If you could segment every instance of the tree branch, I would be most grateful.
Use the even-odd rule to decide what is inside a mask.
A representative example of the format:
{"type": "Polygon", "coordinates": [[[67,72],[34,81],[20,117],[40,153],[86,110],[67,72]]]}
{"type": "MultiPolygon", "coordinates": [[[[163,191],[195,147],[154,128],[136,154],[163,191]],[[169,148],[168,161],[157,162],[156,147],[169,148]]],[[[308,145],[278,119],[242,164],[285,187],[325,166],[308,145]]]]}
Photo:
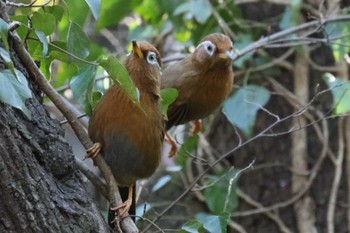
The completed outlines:
{"type": "Polygon", "coordinates": [[[283,38],[289,35],[299,32],[307,30],[314,29],[314,33],[315,32],[322,28],[326,25],[330,23],[340,22],[345,21],[349,21],[350,19],[350,15],[347,15],[343,16],[331,17],[327,19],[322,19],[316,20],[306,23],[300,25],[289,29],[278,32],[263,38],[253,43],[252,43],[239,51],[239,55],[237,53],[233,60],[234,61],[245,55],[258,49],[261,48],[265,47],[270,44],[274,43],[279,39],[283,38]]]}

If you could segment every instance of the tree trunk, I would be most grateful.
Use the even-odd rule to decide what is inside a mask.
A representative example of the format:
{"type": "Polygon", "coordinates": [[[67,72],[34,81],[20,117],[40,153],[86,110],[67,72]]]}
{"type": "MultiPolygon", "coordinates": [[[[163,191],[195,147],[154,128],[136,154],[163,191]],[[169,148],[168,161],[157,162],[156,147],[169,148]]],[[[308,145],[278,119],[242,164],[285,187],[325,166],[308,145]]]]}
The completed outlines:
{"type": "Polygon", "coordinates": [[[33,91],[32,97],[26,104],[32,115],[32,120],[27,119],[19,110],[4,104],[0,103],[0,197],[0,210],[1,214],[0,227],[0,232],[55,232],[110,232],[86,189],[86,183],[77,168],[71,148],[64,138],[64,131],[57,120],[52,119],[43,106],[43,99],[35,83],[35,77],[29,77],[16,55],[12,52],[12,59],[16,67],[26,76],[33,91]]]}

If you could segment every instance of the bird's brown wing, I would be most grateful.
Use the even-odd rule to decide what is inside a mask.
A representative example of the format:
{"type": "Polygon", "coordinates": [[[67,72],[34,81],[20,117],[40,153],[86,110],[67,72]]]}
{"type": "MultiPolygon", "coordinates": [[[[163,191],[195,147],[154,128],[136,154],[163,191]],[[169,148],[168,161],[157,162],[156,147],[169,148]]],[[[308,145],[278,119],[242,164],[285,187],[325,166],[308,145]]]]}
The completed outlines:
{"type": "Polygon", "coordinates": [[[186,117],[188,114],[189,107],[188,104],[184,103],[183,104],[177,105],[171,105],[168,110],[167,115],[168,113],[168,120],[166,123],[166,130],[168,130],[173,126],[181,124],[185,121],[186,121],[186,117]]]}
{"type": "Polygon", "coordinates": [[[167,114],[168,116],[168,120],[166,123],[166,130],[170,129],[173,126],[185,123],[189,120],[191,112],[190,113],[191,107],[190,105],[191,97],[194,94],[192,92],[196,90],[197,80],[196,79],[198,72],[195,70],[188,67],[191,63],[189,56],[178,62],[168,65],[163,72],[161,84],[161,89],[168,88],[176,88],[179,92],[176,100],[169,106],[167,114]]]}

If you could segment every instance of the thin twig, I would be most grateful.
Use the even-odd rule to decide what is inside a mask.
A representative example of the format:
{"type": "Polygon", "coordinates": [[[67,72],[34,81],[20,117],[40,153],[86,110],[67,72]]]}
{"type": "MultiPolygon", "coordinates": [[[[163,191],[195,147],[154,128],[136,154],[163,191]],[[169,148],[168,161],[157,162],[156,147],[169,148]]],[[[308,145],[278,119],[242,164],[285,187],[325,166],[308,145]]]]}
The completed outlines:
{"type": "Polygon", "coordinates": [[[46,6],[52,2],[52,0],[48,0],[48,1],[42,4],[35,5],[35,2],[38,0],[33,1],[33,2],[28,4],[20,3],[16,3],[8,1],[6,1],[6,4],[10,6],[19,7],[27,8],[28,7],[32,8],[33,7],[42,7],[46,6]]]}
{"type": "MultiPolygon", "coordinates": [[[[263,213],[277,224],[281,232],[286,233],[292,233],[292,231],[284,224],[282,220],[277,214],[270,212],[272,211],[267,211],[263,213]]],[[[240,189],[241,188],[237,188],[236,191],[238,196],[244,200],[244,201],[253,206],[259,209],[264,209],[265,207],[260,203],[254,200],[240,189]]]]}
{"type": "Polygon", "coordinates": [[[239,176],[244,172],[249,169],[253,169],[253,166],[255,162],[255,158],[248,166],[240,170],[236,173],[234,177],[229,180],[229,183],[227,192],[224,205],[223,212],[225,212],[227,211],[228,203],[229,203],[232,190],[233,183],[238,177],[239,176]]]}
{"type": "Polygon", "coordinates": [[[333,233],[335,232],[334,223],[334,217],[337,197],[343,168],[342,168],[344,157],[345,143],[345,130],[344,132],[345,126],[346,118],[343,117],[339,119],[338,124],[338,155],[336,161],[335,168],[335,172],[332,185],[330,192],[330,194],[327,211],[327,232],[329,233],[333,233]]]}
{"type": "Polygon", "coordinates": [[[350,20],[350,16],[348,15],[344,15],[346,16],[329,17],[331,18],[311,21],[307,23],[302,24],[292,28],[275,33],[266,37],[264,37],[240,50],[240,54],[236,54],[236,57],[234,57],[234,61],[245,55],[258,49],[261,48],[265,47],[276,40],[280,39],[292,34],[316,27],[321,28],[330,23],[332,23],[344,21],[348,21],[350,20]]]}

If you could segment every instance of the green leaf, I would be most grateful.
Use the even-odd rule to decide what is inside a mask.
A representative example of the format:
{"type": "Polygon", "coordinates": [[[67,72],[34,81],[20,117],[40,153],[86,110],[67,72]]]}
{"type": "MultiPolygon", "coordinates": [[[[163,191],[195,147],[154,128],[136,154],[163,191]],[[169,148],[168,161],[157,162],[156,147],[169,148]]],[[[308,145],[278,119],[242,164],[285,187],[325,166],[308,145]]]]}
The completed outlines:
{"type": "Polygon", "coordinates": [[[132,80],[129,75],[127,70],[126,69],[114,56],[110,55],[108,56],[101,56],[98,60],[99,64],[104,68],[114,82],[119,84],[121,88],[127,95],[131,100],[131,101],[139,107],[140,107],[138,95],[138,92],[134,85],[132,80]]]}
{"type": "Polygon", "coordinates": [[[270,97],[269,91],[265,88],[260,86],[254,85],[248,85],[244,86],[237,91],[229,98],[224,102],[224,111],[229,121],[240,129],[244,133],[246,137],[250,138],[252,135],[257,113],[259,109],[265,105],[268,101],[270,97]]]}
{"type": "Polygon", "coordinates": [[[14,65],[10,56],[9,52],[5,50],[6,49],[0,47],[0,56],[3,61],[8,67],[12,73],[12,74],[16,76],[16,78],[17,78],[15,70],[14,65]]]}
{"type": "Polygon", "coordinates": [[[31,114],[29,110],[25,104],[25,100],[32,97],[31,91],[28,86],[27,80],[24,76],[19,70],[15,69],[15,72],[18,79],[14,76],[10,70],[7,69],[0,71],[0,100],[4,103],[8,104],[16,108],[21,110],[30,120],[31,118],[31,114]]]}
{"type": "MultiPolygon", "coordinates": [[[[75,55],[80,58],[86,58],[89,54],[89,48],[90,42],[89,40],[79,25],[73,22],[70,22],[70,24],[67,36],[67,48],[68,52],[75,55]]],[[[70,60],[71,60],[75,59],[71,57],[70,60]]]]}
{"type": "Polygon", "coordinates": [[[8,25],[4,20],[0,18],[0,34],[2,41],[4,44],[6,50],[9,51],[8,36],[8,25]]]}
{"type": "Polygon", "coordinates": [[[27,26],[28,24],[28,16],[24,15],[15,15],[10,17],[10,19],[13,21],[19,22],[20,24],[20,25],[16,30],[16,31],[22,40],[24,40],[26,35],[27,35],[28,31],[29,30],[27,26]]]}
{"type": "Polygon", "coordinates": [[[227,226],[229,218],[230,215],[227,213],[225,213],[221,215],[212,215],[201,213],[200,213],[196,215],[196,218],[203,224],[204,228],[210,232],[221,233],[226,233],[227,231],[227,226]]]}
{"type": "Polygon", "coordinates": [[[4,45],[5,49],[1,48],[0,49],[0,56],[4,62],[10,70],[15,77],[18,78],[17,75],[15,71],[14,65],[11,58],[9,49],[8,36],[8,25],[4,20],[0,18],[0,36],[4,45]]]}
{"type": "Polygon", "coordinates": [[[167,113],[168,107],[175,101],[178,96],[178,92],[177,89],[173,88],[167,88],[161,90],[161,111],[165,120],[168,120],[167,113]]]}
{"type": "Polygon", "coordinates": [[[101,97],[103,96],[101,92],[97,91],[96,91],[92,93],[92,98],[91,105],[92,109],[94,109],[99,101],[100,101],[101,97]]]}
{"type": "Polygon", "coordinates": [[[100,17],[97,22],[97,28],[100,29],[113,25],[115,25],[125,16],[129,13],[132,12],[132,9],[140,4],[141,4],[142,0],[131,0],[127,1],[123,0],[116,0],[112,1],[108,0],[101,0],[101,4],[100,17]]]}
{"type": "Polygon", "coordinates": [[[49,13],[53,15],[57,21],[61,21],[64,13],[64,8],[62,6],[58,5],[53,5],[55,6],[47,6],[43,8],[40,9],[39,12],[44,13],[49,13]]]}
{"type": "Polygon", "coordinates": [[[203,224],[199,221],[195,219],[191,219],[184,224],[181,229],[178,233],[204,233],[207,231],[204,228],[203,224]]]}
{"type": "Polygon", "coordinates": [[[336,40],[331,42],[330,44],[333,51],[333,54],[337,62],[343,62],[344,60],[344,55],[348,53],[349,52],[349,48],[344,45],[349,45],[350,43],[350,38],[347,36],[343,36],[345,35],[349,35],[350,33],[350,26],[348,22],[339,22],[335,23],[332,23],[326,24],[325,28],[326,34],[326,38],[336,37],[340,38],[336,40]]]}
{"type": "Polygon", "coordinates": [[[198,134],[194,134],[196,135],[192,135],[186,138],[185,140],[178,151],[176,158],[176,163],[181,166],[185,166],[186,161],[189,156],[188,153],[192,152],[193,150],[197,148],[199,138],[198,134]]]}
{"type": "Polygon", "coordinates": [[[95,19],[96,20],[98,20],[100,12],[100,0],[85,0],[87,4],[88,4],[95,19]]]}
{"type": "Polygon", "coordinates": [[[35,12],[34,12],[32,17],[31,18],[32,25],[34,29],[41,31],[46,35],[50,35],[55,31],[56,25],[56,20],[55,16],[49,13],[41,13],[37,11],[35,12]]]}
{"type": "Polygon", "coordinates": [[[206,183],[209,187],[205,189],[204,193],[205,199],[206,204],[212,213],[220,215],[224,212],[232,213],[238,206],[238,197],[236,191],[237,186],[235,180],[232,186],[231,191],[228,198],[228,202],[225,211],[224,208],[225,204],[228,193],[228,188],[230,180],[231,179],[236,176],[237,170],[230,170],[227,174],[223,173],[220,175],[210,176],[206,183]]]}
{"type": "Polygon", "coordinates": [[[152,24],[157,24],[157,22],[159,22],[162,12],[163,13],[159,3],[157,4],[155,4],[154,0],[143,0],[141,4],[135,9],[135,12],[139,14],[142,18],[146,20],[152,24]]]}
{"type": "MultiPolygon", "coordinates": [[[[61,49],[66,50],[66,43],[61,41],[54,41],[49,44],[48,52],[48,56],[44,58],[41,58],[41,62],[40,69],[44,74],[48,80],[50,80],[51,72],[50,73],[50,68],[52,61],[57,60],[67,63],[69,61],[68,56],[68,55],[60,50],[61,49]]],[[[71,74],[70,76],[66,76],[67,79],[69,79],[73,76],[71,74]]],[[[75,69],[73,73],[75,73],[76,69],[75,69]]]]}
{"type": "Polygon", "coordinates": [[[195,1],[186,2],[178,6],[175,10],[173,14],[174,16],[185,13],[185,17],[190,19],[193,18],[198,22],[202,24],[206,22],[210,16],[211,14],[211,9],[209,5],[203,0],[193,0],[195,1]]]}
{"type": "Polygon", "coordinates": [[[342,114],[350,112],[350,82],[346,80],[344,80],[338,77],[335,77],[331,74],[327,73],[323,75],[323,79],[324,79],[331,90],[333,98],[333,105],[335,114],[342,114]]]}
{"type": "Polygon", "coordinates": [[[35,32],[39,40],[42,44],[43,48],[42,52],[42,56],[45,57],[47,55],[48,51],[48,42],[46,38],[46,35],[42,32],[38,30],[35,30],[35,32]]]}
{"type": "Polygon", "coordinates": [[[78,67],[78,71],[76,75],[74,75],[70,83],[70,86],[72,91],[75,98],[78,102],[83,108],[85,112],[90,113],[91,109],[92,109],[91,104],[92,106],[92,91],[94,79],[96,72],[97,66],[92,65],[88,64],[83,64],[78,67]]]}

